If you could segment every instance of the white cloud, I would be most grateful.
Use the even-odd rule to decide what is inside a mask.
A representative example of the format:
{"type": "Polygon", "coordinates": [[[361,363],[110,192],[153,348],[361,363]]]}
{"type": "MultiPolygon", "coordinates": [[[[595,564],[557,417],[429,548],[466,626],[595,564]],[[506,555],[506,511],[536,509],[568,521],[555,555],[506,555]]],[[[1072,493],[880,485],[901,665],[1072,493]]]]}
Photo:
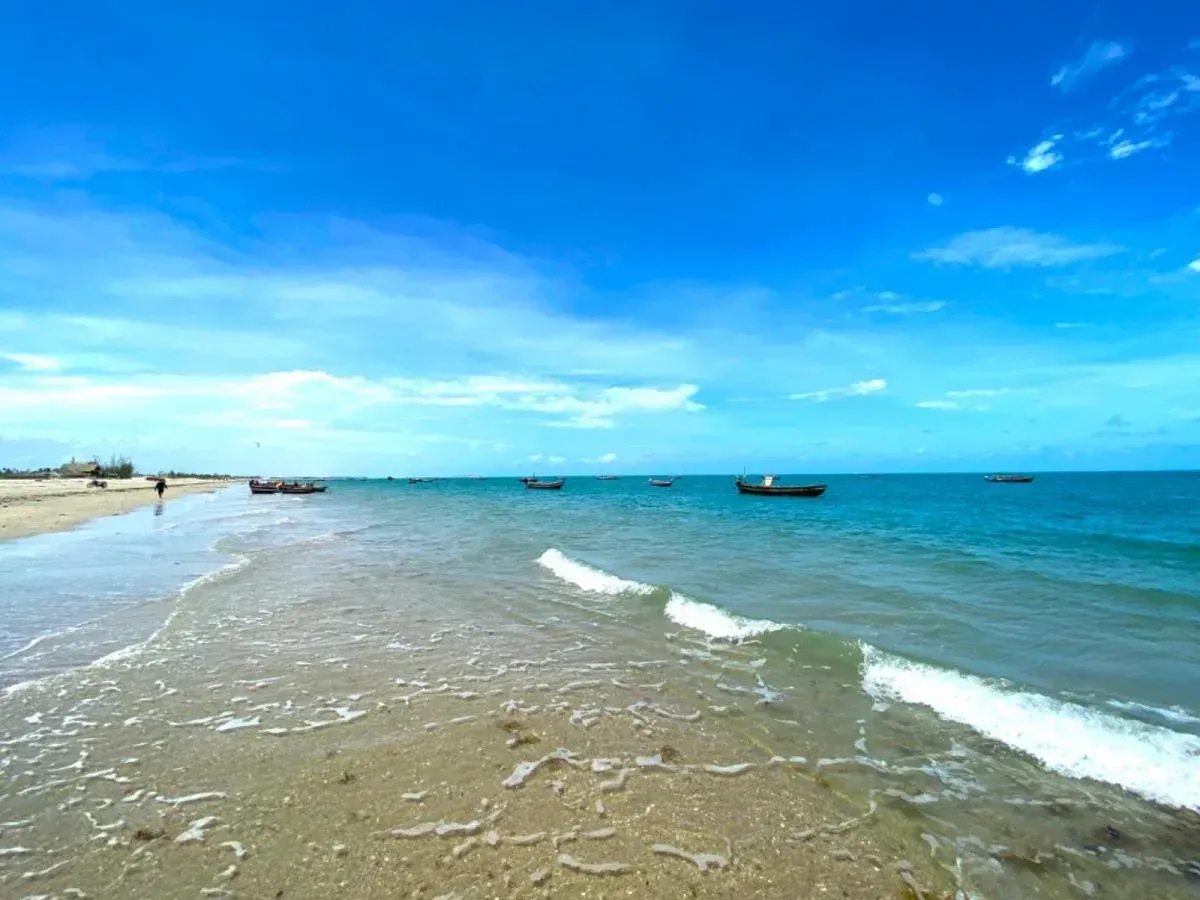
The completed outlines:
{"type": "Polygon", "coordinates": [[[551,456],[547,461],[553,465],[557,465],[561,464],[565,462],[565,458],[561,456],[551,456]]]}
{"type": "Polygon", "coordinates": [[[1144,150],[1165,145],[1164,141],[1147,139],[1135,143],[1128,140],[1122,140],[1112,146],[1108,151],[1109,158],[1115,160],[1124,159],[1144,150]]]}
{"type": "Polygon", "coordinates": [[[1071,91],[1092,75],[1106,67],[1119,63],[1127,57],[1130,51],[1128,47],[1116,41],[1098,41],[1092,43],[1078,60],[1063,65],[1051,79],[1050,84],[1059,88],[1065,92],[1071,91]]]}
{"type": "Polygon", "coordinates": [[[1063,134],[1057,134],[1037,144],[1029,150],[1023,158],[1010,155],[1007,159],[1007,164],[1021,167],[1027,174],[1035,174],[1049,169],[1061,162],[1064,158],[1061,153],[1055,151],[1055,146],[1063,139],[1063,134]]]}
{"type": "Polygon", "coordinates": [[[931,205],[937,207],[943,205],[944,199],[939,193],[934,192],[927,195],[927,202],[931,205]]]}
{"type": "Polygon", "coordinates": [[[926,301],[924,302],[908,302],[872,305],[863,307],[863,311],[868,313],[877,312],[901,315],[937,312],[946,306],[945,301],[926,301]]]}
{"type": "Polygon", "coordinates": [[[1079,244],[1057,235],[1040,233],[1024,228],[1006,226],[969,232],[957,236],[942,247],[931,248],[914,254],[914,258],[948,264],[978,265],[987,268],[1008,268],[1020,266],[1041,267],[1059,266],[1107,257],[1122,252],[1124,248],[1110,243],[1079,244]]]}
{"type": "Polygon", "coordinates": [[[602,455],[599,460],[601,464],[611,464],[617,460],[617,454],[610,452],[602,455]]]}
{"type": "Polygon", "coordinates": [[[1005,387],[1007,388],[987,389],[977,389],[955,390],[947,391],[945,395],[951,398],[959,399],[979,397],[993,397],[1006,395],[1015,393],[1014,389],[1005,387]]]}
{"type": "Polygon", "coordinates": [[[84,409],[143,409],[147,403],[185,407],[196,415],[192,424],[217,424],[258,430],[256,417],[215,419],[229,409],[275,418],[277,427],[303,427],[279,423],[313,420],[328,423],[359,413],[378,418],[384,408],[427,407],[491,409],[530,414],[546,419],[541,423],[555,427],[613,429],[621,416],[703,411],[704,406],[692,399],[699,388],[686,384],[671,388],[614,386],[600,387],[566,382],[487,375],[445,380],[339,376],[320,370],[295,370],[263,373],[241,377],[216,376],[134,375],[121,380],[45,375],[0,380],[0,425],[6,421],[5,411],[31,407],[59,417],[84,409]]]}
{"type": "Polygon", "coordinates": [[[921,401],[915,404],[918,408],[930,410],[949,411],[956,411],[962,408],[956,402],[944,400],[930,400],[928,401],[921,401]]]}
{"type": "Polygon", "coordinates": [[[0,352],[0,359],[4,359],[19,366],[23,370],[29,372],[45,372],[61,370],[64,366],[60,360],[53,357],[35,354],[12,352],[0,352]]]}
{"type": "Polygon", "coordinates": [[[928,401],[921,401],[915,404],[918,408],[929,410],[942,411],[948,412],[969,410],[979,412],[989,411],[990,406],[986,404],[977,404],[966,407],[955,401],[945,400],[932,400],[928,401]]]}
{"type": "Polygon", "coordinates": [[[1077,329],[1081,329],[1091,327],[1091,323],[1075,322],[1055,322],[1054,327],[1058,329],[1070,330],[1077,329]]]}
{"type": "Polygon", "coordinates": [[[1200,273],[1200,258],[1195,259],[1186,266],[1187,270],[1194,273],[1200,273]]]}
{"type": "Polygon", "coordinates": [[[795,393],[788,396],[792,400],[812,400],[819,403],[825,402],[833,398],[841,397],[864,396],[884,390],[886,386],[886,381],[882,379],[871,379],[854,383],[845,387],[802,393],[795,393]]]}
{"type": "Polygon", "coordinates": [[[533,454],[528,457],[528,461],[532,463],[537,463],[541,462],[545,457],[541,454],[533,454]]]}

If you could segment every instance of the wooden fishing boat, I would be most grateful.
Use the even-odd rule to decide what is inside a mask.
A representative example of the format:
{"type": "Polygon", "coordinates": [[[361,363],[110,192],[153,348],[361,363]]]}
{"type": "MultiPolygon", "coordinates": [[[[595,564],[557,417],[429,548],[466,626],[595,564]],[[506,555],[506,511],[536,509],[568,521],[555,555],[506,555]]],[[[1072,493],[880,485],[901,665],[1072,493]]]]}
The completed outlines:
{"type": "Polygon", "coordinates": [[[1032,483],[1034,480],[1034,476],[1011,474],[990,474],[984,476],[985,480],[992,483],[1032,483]]]}
{"type": "Polygon", "coordinates": [[[565,479],[561,478],[556,480],[547,481],[543,481],[536,479],[523,479],[526,489],[551,490],[561,490],[565,483],[565,479]]]}
{"type": "Polygon", "coordinates": [[[289,495],[306,495],[318,493],[323,493],[327,490],[325,486],[319,486],[312,483],[304,483],[294,482],[290,484],[282,483],[278,485],[278,493],[289,495]]]}
{"type": "Polygon", "coordinates": [[[279,483],[271,482],[264,482],[252,479],[249,483],[249,487],[252,494],[276,494],[280,492],[280,487],[279,483]]]}
{"type": "Polygon", "coordinates": [[[660,479],[650,478],[648,483],[652,486],[666,488],[673,486],[674,479],[660,479]]]}
{"type": "Polygon", "coordinates": [[[309,485],[293,484],[286,484],[279,487],[279,493],[287,495],[306,495],[316,493],[315,488],[309,485]]]}
{"type": "Polygon", "coordinates": [[[409,484],[432,483],[438,479],[431,477],[409,477],[407,480],[409,484]]]}
{"type": "Polygon", "coordinates": [[[822,484],[796,485],[780,485],[774,483],[776,476],[765,475],[761,484],[752,484],[746,481],[743,476],[739,476],[735,482],[738,491],[742,494],[769,496],[819,497],[825,493],[828,485],[822,484]]]}

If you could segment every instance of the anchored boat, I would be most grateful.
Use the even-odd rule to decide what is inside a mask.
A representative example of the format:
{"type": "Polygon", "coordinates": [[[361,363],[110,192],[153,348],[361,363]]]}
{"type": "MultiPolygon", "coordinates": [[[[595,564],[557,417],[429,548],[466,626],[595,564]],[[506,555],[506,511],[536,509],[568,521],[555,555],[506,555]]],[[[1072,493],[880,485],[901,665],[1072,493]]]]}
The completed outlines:
{"type": "Polygon", "coordinates": [[[542,481],[535,478],[530,479],[523,479],[526,489],[547,490],[561,490],[565,483],[565,478],[561,478],[556,480],[542,481]]]}
{"type": "Polygon", "coordinates": [[[827,484],[791,485],[775,484],[776,476],[766,474],[760,484],[752,484],[746,481],[744,476],[738,476],[735,482],[738,492],[744,494],[774,496],[812,497],[821,497],[827,489],[827,484]]]}

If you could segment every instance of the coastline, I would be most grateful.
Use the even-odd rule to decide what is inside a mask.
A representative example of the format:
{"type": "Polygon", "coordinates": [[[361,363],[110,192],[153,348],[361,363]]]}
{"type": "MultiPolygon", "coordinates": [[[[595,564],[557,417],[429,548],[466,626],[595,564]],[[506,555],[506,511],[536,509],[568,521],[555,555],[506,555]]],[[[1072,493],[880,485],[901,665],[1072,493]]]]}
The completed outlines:
{"type": "MultiPolygon", "coordinates": [[[[22,479],[0,480],[0,541],[72,529],[89,520],[125,513],[139,507],[153,504],[157,499],[151,482],[139,477],[131,479],[110,479],[106,489],[88,488],[88,479],[22,479]]],[[[237,482],[222,480],[182,479],[168,482],[166,501],[178,496],[215,491],[237,482]]]]}

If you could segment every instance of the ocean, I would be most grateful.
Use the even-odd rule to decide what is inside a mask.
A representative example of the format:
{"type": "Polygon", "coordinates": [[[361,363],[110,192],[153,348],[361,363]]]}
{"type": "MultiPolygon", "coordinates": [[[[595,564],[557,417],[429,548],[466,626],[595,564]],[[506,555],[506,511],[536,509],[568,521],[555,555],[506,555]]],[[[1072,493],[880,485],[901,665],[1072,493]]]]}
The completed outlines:
{"type": "MultiPolygon", "coordinates": [[[[97,799],[98,810],[170,810],[263,792],[304,806],[294,785],[315,773],[316,747],[370,761],[394,744],[419,752],[413,733],[435,741],[442,758],[486,753],[474,728],[490,715],[552,714],[563,735],[601,735],[613,758],[644,752],[651,729],[672,728],[672,749],[626,763],[631,772],[715,769],[722,786],[786,815],[786,790],[754,787],[752,768],[781,764],[864,812],[861,828],[961,897],[1200,897],[1200,478],[1194,473],[1046,474],[1029,484],[989,484],[978,475],[795,476],[830,484],[821,499],[741,497],[729,477],[682,477],[669,489],[649,487],[645,477],[569,478],[562,492],[527,491],[513,478],[431,482],[334,480],[325,495],[251,497],[243,486],[87,524],[78,530],[0,543],[0,767],[10,782],[0,797],[0,843],[46,854],[41,862],[0,850],[0,870],[61,889],[119,870],[96,857],[123,829],[70,801],[99,785],[121,793],[97,799]],[[396,725],[416,709],[440,719],[396,725]],[[705,753],[690,769],[670,756],[705,753]],[[558,698],[533,705],[519,693],[558,698]]],[[[127,891],[194,897],[198,868],[183,858],[168,880],[135,867],[127,891]]],[[[254,824],[225,809],[219,827],[254,824]]],[[[255,860],[238,858],[244,885],[255,860]]],[[[795,826],[797,854],[810,845],[795,826]]]]}

